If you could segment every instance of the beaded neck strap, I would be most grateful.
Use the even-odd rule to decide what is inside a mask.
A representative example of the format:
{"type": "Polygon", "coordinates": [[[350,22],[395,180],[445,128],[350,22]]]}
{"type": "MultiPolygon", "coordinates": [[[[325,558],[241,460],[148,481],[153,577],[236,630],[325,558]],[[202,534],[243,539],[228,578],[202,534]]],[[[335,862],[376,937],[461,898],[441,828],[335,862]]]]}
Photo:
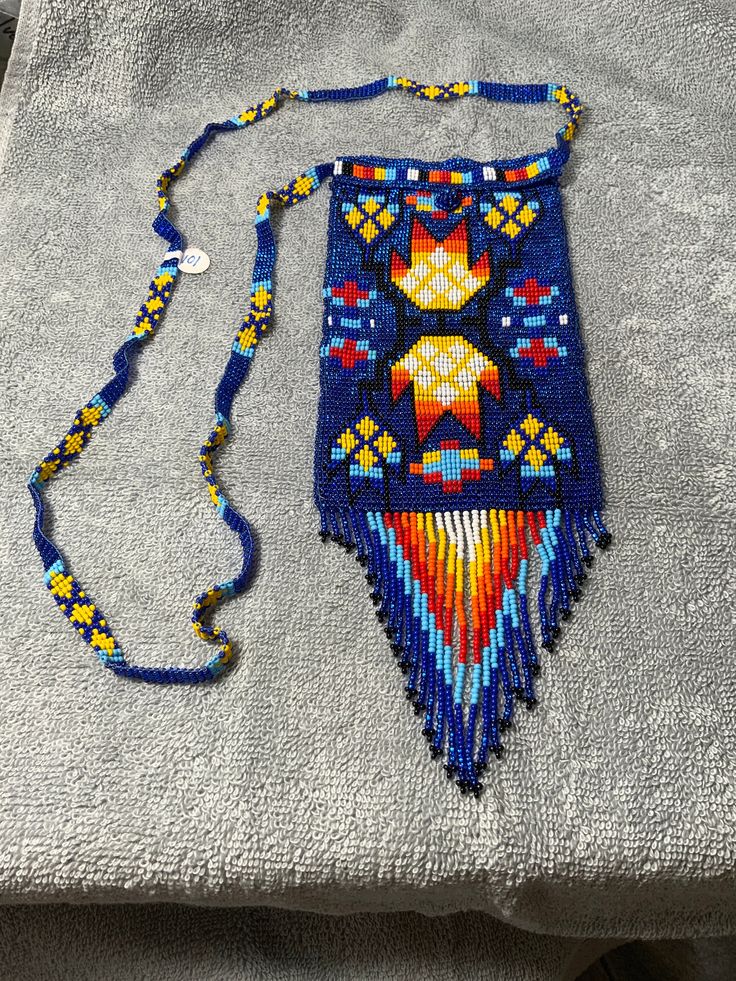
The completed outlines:
{"type": "Polygon", "coordinates": [[[320,514],[320,534],[354,550],[372,588],[372,598],[407,681],[405,687],[435,756],[444,755],[462,790],[476,791],[490,751],[500,755],[499,732],[511,724],[515,699],[533,707],[538,657],[526,592],[529,546],[540,562],[536,632],[549,650],[580,591],[591,540],[602,548],[611,539],[601,520],[602,491],[557,184],[582,112],[578,99],[563,85],[516,85],[477,81],[429,86],[390,76],[361,87],[335,90],[276,90],[268,99],[221,123],[210,123],[157,181],[159,212],[152,227],[169,245],[128,336],[113,357],[114,376],[80,409],[66,435],[38,465],[28,481],[36,512],[34,540],[44,565],[46,584],[62,612],[107,668],[121,676],[159,683],[197,683],[216,677],[232,658],[233,647],[225,631],[207,622],[218,602],[247,588],[254,545],[249,524],[225,497],[213,472],[213,453],[231,433],[231,405],[271,318],[275,243],[269,218],[274,205],[289,207],[311,195],[329,176],[333,179],[320,366],[321,389],[315,460],[315,501],[320,514]],[[513,160],[482,163],[460,158],[434,163],[373,157],[348,158],[311,168],[283,187],[263,194],[256,205],[257,246],[249,305],[215,394],[215,422],[198,455],[213,505],[241,541],[243,560],[239,575],[211,586],[194,599],[193,631],[217,649],[202,667],[142,667],[128,663],[104,615],[75,578],[44,525],[44,486],[78,456],[128,387],[132,359],[158,326],[177,282],[185,241],[169,217],[171,186],[215,134],[250,127],[290,100],[314,102],[367,99],[394,88],[434,102],[471,95],[518,103],[557,102],[567,115],[551,149],[513,160]]]}

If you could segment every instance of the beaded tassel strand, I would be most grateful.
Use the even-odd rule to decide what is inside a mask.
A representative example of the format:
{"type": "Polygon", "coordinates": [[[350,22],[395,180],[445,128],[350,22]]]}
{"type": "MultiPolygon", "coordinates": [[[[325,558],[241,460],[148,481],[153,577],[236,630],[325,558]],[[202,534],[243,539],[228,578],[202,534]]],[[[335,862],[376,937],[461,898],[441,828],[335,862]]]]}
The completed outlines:
{"type": "MultiPolygon", "coordinates": [[[[363,539],[367,573],[378,618],[384,626],[405,677],[405,693],[420,721],[433,758],[444,757],[447,776],[455,779],[461,792],[480,796],[489,754],[502,758],[501,732],[512,727],[515,702],[522,701],[531,711],[537,704],[534,683],[540,669],[527,595],[529,560],[527,527],[539,559],[538,629],[546,649],[551,650],[559,630],[555,616],[566,609],[566,596],[578,599],[586,532],[604,549],[611,539],[599,514],[565,514],[561,511],[531,512],[495,509],[447,512],[367,512],[364,517],[369,533],[363,539]]],[[[353,528],[364,527],[362,514],[351,517],[353,528]]],[[[329,511],[323,517],[323,527],[330,525],[329,511]]]]}

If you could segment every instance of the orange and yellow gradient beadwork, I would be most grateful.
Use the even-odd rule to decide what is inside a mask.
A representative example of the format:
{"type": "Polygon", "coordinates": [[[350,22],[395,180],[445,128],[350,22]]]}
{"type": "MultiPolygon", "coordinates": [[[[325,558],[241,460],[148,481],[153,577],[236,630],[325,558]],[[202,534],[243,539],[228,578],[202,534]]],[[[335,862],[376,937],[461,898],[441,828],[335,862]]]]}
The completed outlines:
{"type": "Polygon", "coordinates": [[[391,385],[393,398],[397,399],[412,382],[419,442],[423,442],[445,413],[452,413],[476,438],[481,436],[479,386],[483,387],[497,399],[501,397],[498,367],[461,335],[421,337],[406,354],[391,365],[391,385]]]}
{"type": "Polygon", "coordinates": [[[563,85],[506,85],[473,80],[435,86],[393,75],[359,88],[315,91],[278,89],[268,99],[220,123],[210,124],[157,181],[159,212],[153,228],[169,245],[127,337],[113,359],[113,375],[77,414],[70,429],[34,470],[28,484],[36,509],[34,539],[44,566],[45,582],[60,610],[105,665],[121,676],[159,683],[196,683],[215,678],[233,658],[233,646],[224,629],[211,623],[217,605],[248,587],[255,547],[249,524],[222,491],[214,466],[216,452],[232,434],[232,403],[272,320],[276,247],[270,218],[274,207],[298,204],[331,177],[333,190],[325,277],[323,335],[314,352],[320,363],[320,400],[315,455],[314,488],[322,538],[337,541],[355,554],[370,585],[377,614],[405,676],[404,689],[431,749],[463,791],[478,794],[489,757],[502,755],[501,733],[511,724],[518,701],[534,707],[540,645],[550,651],[592,561],[590,545],[608,545],[595,438],[564,235],[558,181],[581,115],[580,101],[563,85]],[[395,89],[435,103],[468,96],[523,103],[557,102],[567,117],[552,149],[507,161],[346,158],[312,167],[278,190],[261,194],[256,210],[257,249],[247,309],[216,391],[213,427],[199,449],[199,462],[211,503],[242,545],[242,564],[237,573],[202,590],[192,604],[194,634],[214,646],[214,654],[200,667],[144,667],[129,662],[107,619],[73,573],[45,526],[45,486],[75,460],[127,389],[133,362],[144,342],[155,333],[173,294],[185,242],[170,218],[170,187],[214,135],[250,127],[289,101],[322,102],[370,98],[395,89]],[[532,603],[528,587],[533,578],[538,591],[532,603]]]}
{"type": "Polygon", "coordinates": [[[413,219],[411,233],[411,264],[407,264],[397,252],[391,252],[391,280],[422,311],[444,310],[459,311],[490,280],[490,262],[488,252],[484,252],[471,267],[469,263],[467,225],[463,219],[444,240],[438,241],[419,220],[413,219]]]}

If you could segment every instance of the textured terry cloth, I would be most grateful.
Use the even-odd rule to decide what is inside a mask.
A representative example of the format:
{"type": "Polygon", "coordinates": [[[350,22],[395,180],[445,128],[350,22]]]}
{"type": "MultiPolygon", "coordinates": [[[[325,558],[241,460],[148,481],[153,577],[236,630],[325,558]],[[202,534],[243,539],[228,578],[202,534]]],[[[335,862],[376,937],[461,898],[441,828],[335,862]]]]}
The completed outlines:
{"type": "Polygon", "coordinates": [[[337,917],[294,911],[259,909],[214,910],[165,905],[147,907],[136,905],[112,907],[7,907],[0,910],[0,976],[5,981],[201,981],[399,981],[411,977],[437,981],[572,981],[616,941],[574,940],[524,933],[480,913],[453,914],[443,918],[428,918],[415,913],[367,914],[337,917]]]}
{"type": "MultiPolygon", "coordinates": [[[[694,13],[691,4],[578,5],[567,12],[552,3],[366,5],[359,10],[311,3],[264,19],[252,5],[128,5],[87,0],[73,9],[28,0],[2,98],[2,350],[3,492],[0,753],[0,894],[6,903],[124,899],[291,906],[323,911],[481,909],[523,928],[580,936],[729,934],[734,929],[734,685],[728,572],[733,524],[733,415],[732,80],[727,68],[734,28],[714,7],[694,13]],[[316,352],[328,200],[316,198],[279,220],[278,306],[273,330],[235,407],[237,437],[219,463],[223,484],[259,533],[261,559],[254,588],[219,613],[239,647],[236,670],[207,689],[162,689],[119,683],[97,665],[51,604],[32,545],[27,475],[106,373],[161,250],[153,231],[155,177],[209,118],[225,118],[283,82],[312,86],[366,81],[390,70],[436,81],[489,74],[512,81],[563,78],[590,108],[563,189],[571,256],[616,549],[540,679],[540,706],[513,731],[514,753],[490,773],[480,802],[452,795],[415,743],[414,716],[396,695],[397,673],[358,576],[340,551],[314,542],[311,466],[318,386],[316,352]]],[[[251,219],[258,194],[331,154],[508,157],[544,145],[555,112],[459,103],[435,107],[398,98],[370,105],[285,111],[249,134],[217,142],[180,186],[175,206],[187,238],[212,255],[210,271],[181,284],[161,331],[140,360],[135,386],[76,467],[50,494],[56,533],[81,575],[100,592],[128,651],[158,664],[200,657],[187,621],[191,596],[237,562],[234,544],[217,522],[201,487],[196,452],[209,424],[213,391],[244,304],[255,242],[251,219]]]]}
{"type": "Polygon", "coordinates": [[[407,913],[330,917],[296,911],[257,909],[216,910],[164,905],[154,906],[29,906],[0,908],[0,976],[6,981],[190,981],[400,981],[413,976],[428,981],[601,981],[693,981],[732,981],[736,964],[736,942],[733,937],[637,942],[574,940],[524,933],[481,914],[454,914],[438,919],[407,913]]]}
{"type": "Polygon", "coordinates": [[[603,978],[607,981],[692,981],[730,981],[736,974],[736,937],[714,937],[689,940],[638,941],[618,946],[605,954],[597,964],[605,967],[605,975],[596,974],[596,965],[581,975],[578,981],[599,981],[603,978]]]}

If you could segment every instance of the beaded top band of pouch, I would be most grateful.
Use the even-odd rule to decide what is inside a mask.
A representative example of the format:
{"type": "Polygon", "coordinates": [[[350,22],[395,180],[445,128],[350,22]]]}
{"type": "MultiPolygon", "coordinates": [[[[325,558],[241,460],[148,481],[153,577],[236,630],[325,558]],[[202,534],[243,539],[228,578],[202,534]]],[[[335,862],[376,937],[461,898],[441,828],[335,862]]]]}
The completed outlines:
{"type": "Polygon", "coordinates": [[[232,403],[271,320],[275,243],[269,218],[274,205],[289,207],[311,195],[329,176],[332,180],[322,339],[314,351],[320,362],[320,399],[314,464],[314,491],[322,538],[336,541],[355,554],[371,587],[371,597],[404,677],[404,688],[434,757],[441,757],[462,791],[478,794],[489,757],[502,754],[501,733],[512,724],[516,703],[533,709],[541,646],[550,652],[592,562],[590,544],[605,548],[611,538],[602,521],[603,495],[558,184],[581,113],[580,101],[563,85],[516,85],[474,81],[435,86],[391,76],[358,88],[308,91],[278,89],[269,99],[222,123],[211,123],[158,180],[159,212],[152,227],[169,245],[128,336],[113,358],[114,375],[79,411],[66,435],[35,469],[28,484],[36,507],[35,541],[45,569],[45,582],[61,611],[107,667],[120,676],[161,683],[197,683],[220,675],[234,653],[226,631],[210,623],[215,606],[248,586],[254,547],[249,524],[225,497],[214,473],[213,453],[230,436],[232,403]],[[470,95],[519,103],[558,102],[568,116],[552,149],[513,160],[482,163],[458,157],[432,164],[411,159],[347,158],[310,168],[286,186],[262,195],[256,208],[257,249],[248,308],[216,391],[214,424],[198,455],[213,505],[240,540],[244,560],[238,574],[203,591],[193,602],[192,627],[217,650],[202,667],[145,668],[128,663],[106,617],[74,575],[44,527],[44,486],[78,456],[128,387],[131,361],[159,325],[176,285],[184,241],[169,217],[171,185],[216,133],[243,129],[265,118],[290,99],[313,102],[366,99],[394,88],[434,102],[470,95]],[[537,600],[529,599],[528,580],[534,578],[537,600]]]}

